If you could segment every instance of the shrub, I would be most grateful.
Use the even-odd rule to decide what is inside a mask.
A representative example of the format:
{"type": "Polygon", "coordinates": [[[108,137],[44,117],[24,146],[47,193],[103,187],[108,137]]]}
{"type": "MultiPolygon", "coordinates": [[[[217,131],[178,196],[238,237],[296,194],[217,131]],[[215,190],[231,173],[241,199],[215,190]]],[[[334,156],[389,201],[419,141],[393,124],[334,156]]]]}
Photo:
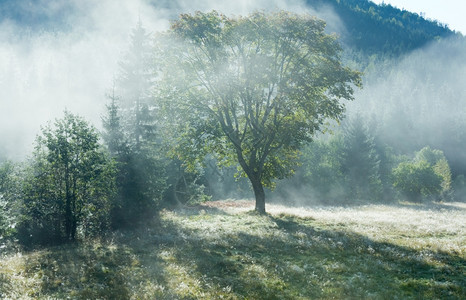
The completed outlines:
{"type": "Polygon", "coordinates": [[[81,118],[66,112],[64,118],[58,120],[52,125],[45,126],[42,131],[42,135],[38,136],[34,154],[23,181],[23,203],[21,220],[19,230],[19,237],[25,245],[31,245],[37,243],[50,243],[76,239],[77,235],[81,234],[86,236],[100,234],[108,228],[108,217],[114,189],[114,165],[100,147],[96,130],[81,118]]]}
{"type": "Polygon", "coordinates": [[[433,167],[426,161],[422,160],[423,161],[405,162],[400,163],[393,171],[393,183],[394,187],[410,200],[417,202],[421,202],[424,197],[438,197],[442,190],[442,177],[436,173],[433,167]]]}

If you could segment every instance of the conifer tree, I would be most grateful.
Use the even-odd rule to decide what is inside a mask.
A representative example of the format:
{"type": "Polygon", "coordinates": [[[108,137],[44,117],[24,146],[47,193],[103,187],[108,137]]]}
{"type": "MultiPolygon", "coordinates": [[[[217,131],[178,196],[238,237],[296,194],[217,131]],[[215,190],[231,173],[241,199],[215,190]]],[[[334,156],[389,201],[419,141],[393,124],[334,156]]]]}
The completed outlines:
{"type": "Polygon", "coordinates": [[[120,63],[120,69],[113,92],[109,98],[110,102],[107,106],[107,114],[103,119],[105,142],[117,163],[118,169],[117,181],[118,185],[118,193],[112,211],[112,223],[114,227],[129,226],[146,214],[153,212],[162,198],[166,185],[166,180],[164,164],[160,149],[160,140],[156,133],[155,105],[151,94],[153,71],[152,54],[153,50],[151,44],[150,37],[140,21],[132,31],[129,49],[120,63]]]}
{"type": "Polygon", "coordinates": [[[349,193],[348,196],[353,200],[380,200],[382,189],[382,184],[380,179],[379,168],[380,161],[375,148],[374,139],[369,133],[367,127],[360,116],[357,116],[346,125],[344,132],[344,148],[342,158],[342,170],[345,175],[349,193]]]}
{"type": "Polygon", "coordinates": [[[118,103],[119,99],[115,94],[114,88],[112,94],[108,96],[110,103],[106,107],[107,111],[107,115],[102,118],[102,121],[104,130],[103,134],[103,138],[107,146],[109,151],[112,156],[116,156],[122,153],[123,149],[125,143],[123,130],[121,122],[121,115],[120,108],[118,103]]]}
{"type": "Polygon", "coordinates": [[[118,77],[117,84],[121,92],[121,103],[124,119],[124,124],[130,143],[134,144],[137,149],[141,148],[141,143],[148,142],[154,137],[155,125],[154,107],[151,94],[151,90],[153,82],[152,78],[154,73],[153,66],[153,52],[150,35],[142,25],[140,19],[130,37],[130,46],[122,61],[120,63],[120,73],[118,77]]]}

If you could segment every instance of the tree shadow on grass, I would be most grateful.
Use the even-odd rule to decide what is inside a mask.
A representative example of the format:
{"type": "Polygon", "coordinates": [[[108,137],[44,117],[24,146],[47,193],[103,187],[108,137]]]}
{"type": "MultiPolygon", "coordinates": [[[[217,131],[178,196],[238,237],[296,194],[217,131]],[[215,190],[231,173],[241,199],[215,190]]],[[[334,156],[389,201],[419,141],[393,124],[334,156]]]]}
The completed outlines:
{"type": "Polygon", "coordinates": [[[339,231],[318,230],[312,226],[312,220],[288,216],[275,217],[269,216],[270,221],[276,224],[278,230],[275,234],[262,236],[240,231],[236,236],[224,236],[221,241],[212,240],[194,232],[189,232],[190,240],[174,249],[176,261],[182,265],[195,265],[194,273],[204,279],[204,287],[218,286],[223,290],[231,290],[230,294],[239,298],[265,299],[332,298],[358,299],[373,298],[389,299],[398,298],[430,299],[434,298],[449,299],[460,298],[466,292],[464,274],[465,262],[463,258],[445,253],[436,253],[429,251],[419,251],[388,243],[377,242],[359,234],[339,231]]]}
{"type": "Polygon", "coordinates": [[[11,288],[11,282],[9,278],[4,274],[0,274],[0,299],[2,299],[6,298],[7,291],[8,292],[11,288]]]}
{"type": "Polygon", "coordinates": [[[95,245],[79,244],[51,247],[26,260],[26,272],[40,278],[41,288],[35,298],[118,299],[222,299],[320,299],[324,298],[349,299],[459,299],[466,293],[464,273],[466,264],[464,258],[446,253],[410,249],[393,244],[377,242],[357,233],[334,230],[322,230],[314,226],[314,219],[288,215],[268,216],[253,216],[246,214],[230,215],[219,209],[206,210],[202,207],[173,213],[176,217],[150,223],[147,227],[115,234],[113,241],[95,245]],[[193,222],[215,222],[214,215],[227,220],[217,226],[231,226],[247,217],[247,222],[258,222],[256,228],[265,224],[266,229],[257,231],[244,229],[225,232],[221,231],[215,237],[192,227],[183,221],[187,217],[193,222]]]}
{"type": "Polygon", "coordinates": [[[96,244],[98,245],[75,243],[58,246],[50,247],[26,257],[25,262],[25,271],[29,276],[39,279],[40,283],[40,289],[35,291],[31,296],[34,298],[46,298],[50,297],[58,299],[63,299],[70,297],[73,299],[129,299],[130,291],[128,287],[126,275],[124,271],[127,266],[131,265],[131,255],[126,249],[112,245],[96,244]]]}
{"type": "Polygon", "coordinates": [[[229,215],[225,211],[216,207],[209,206],[201,204],[196,204],[198,205],[194,205],[188,206],[186,205],[178,207],[175,211],[179,214],[186,216],[190,216],[206,214],[215,215],[229,215]]]}
{"type": "MultiPolygon", "coordinates": [[[[121,230],[113,234],[113,237],[106,241],[98,241],[94,244],[90,241],[73,243],[47,247],[30,252],[34,255],[26,255],[24,263],[27,277],[35,277],[39,283],[39,288],[30,292],[32,297],[42,297],[84,299],[129,299],[133,296],[142,299],[178,299],[176,292],[167,289],[170,274],[165,271],[165,266],[160,257],[160,253],[167,249],[175,248],[180,244],[186,244],[186,236],[181,236],[176,227],[171,224],[162,224],[158,218],[146,220],[146,226],[140,226],[127,230],[121,230]]],[[[221,215],[226,213],[216,208],[196,206],[191,208],[186,206],[176,212],[184,217],[191,217],[216,214],[221,215]]],[[[7,277],[3,282],[0,276],[0,287],[8,285],[7,277]]]]}
{"type": "Polygon", "coordinates": [[[436,252],[428,250],[416,250],[389,243],[374,241],[365,236],[352,232],[317,230],[310,226],[303,226],[302,222],[298,222],[299,218],[287,216],[277,217],[270,216],[271,220],[276,223],[279,228],[286,232],[289,238],[300,237],[303,242],[311,241],[305,249],[309,249],[323,260],[331,258],[330,262],[330,270],[334,269],[334,276],[341,277],[341,281],[336,287],[342,283],[344,295],[357,298],[372,295],[387,297],[392,297],[398,293],[400,297],[411,297],[424,299],[435,298],[447,299],[464,295],[466,283],[464,276],[466,262],[464,258],[444,252],[436,252]],[[364,284],[349,286],[344,285],[350,282],[355,283],[356,279],[364,284]],[[336,265],[332,269],[332,262],[336,265]]]}

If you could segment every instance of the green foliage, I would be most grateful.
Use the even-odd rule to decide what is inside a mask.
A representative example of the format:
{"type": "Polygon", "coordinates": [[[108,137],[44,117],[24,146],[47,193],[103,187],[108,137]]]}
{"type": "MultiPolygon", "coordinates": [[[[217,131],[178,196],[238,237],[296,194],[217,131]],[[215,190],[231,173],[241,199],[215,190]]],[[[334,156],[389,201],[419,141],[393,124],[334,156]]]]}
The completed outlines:
{"type": "Polygon", "coordinates": [[[108,217],[114,189],[114,165],[100,148],[96,131],[83,119],[66,111],[64,117],[56,120],[54,124],[50,124],[42,129],[42,134],[37,137],[35,150],[30,164],[26,172],[23,185],[23,202],[22,217],[19,231],[20,237],[25,244],[60,242],[64,240],[75,240],[79,235],[90,236],[103,233],[108,227],[108,217]]]}
{"type": "Polygon", "coordinates": [[[304,148],[302,158],[302,168],[304,172],[302,180],[308,185],[310,185],[318,200],[323,203],[341,203],[345,197],[345,176],[342,172],[341,160],[343,148],[343,140],[342,135],[338,134],[328,140],[317,140],[310,143],[304,148]]]}
{"type": "MultiPolygon", "coordinates": [[[[456,33],[449,29],[446,25],[434,20],[430,20],[426,19],[419,14],[396,8],[388,4],[384,4],[378,5],[370,1],[364,0],[307,0],[307,4],[319,10],[322,5],[331,7],[338,16],[347,32],[341,32],[343,41],[349,48],[368,55],[375,54],[393,56],[397,56],[403,54],[437,40],[441,38],[453,37],[456,33]]],[[[338,26],[335,30],[342,31],[338,26]]]]}
{"type": "Polygon", "coordinates": [[[432,149],[429,147],[425,147],[416,153],[415,159],[418,161],[426,161],[433,169],[436,174],[441,177],[441,200],[450,200],[452,196],[452,177],[450,167],[446,158],[444,154],[441,150],[432,149]]]}
{"type": "Polygon", "coordinates": [[[192,165],[203,161],[206,154],[213,153],[219,162],[227,164],[239,164],[251,183],[255,193],[259,211],[265,212],[263,186],[273,187],[273,180],[287,177],[293,174],[299,151],[304,141],[309,141],[315,132],[322,130],[326,119],[341,120],[343,109],[342,99],[352,99],[353,84],[360,85],[360,74],[342,66],[339,56],[341,49],[334,36],[324,33],[325,23],[312,17],[283,12],[269,14],[255,13],[245,17],[229,18],[214,11],[209,13],[184,14],[172,24],[171,30],[160,38],[158,45],[162,79],[159,84],[159,98],[163,101],[166,113],[171,116],[166,125],[174,133],[173,141],[175,154],[192,165]]]}
{"type": "Polygon", "coordinates": [[[428,162],[421,160],[422,161],[410,162],[401,162],[393,171],[393,186],[397,189],[410,200],[417,202],[421,202],[424,197],[433,197],[435,198],[439,196],[442,189],[442,177],[436,173],[433,167],[428,162]]]}
{"type": "Polygon", "coordinates": [[[358,115],[357,119],[347,120],[342,131],[332,137],[323,135],[305,147],[302,152],[301,165],[296,177],[279,186],[278,196],[291,203],[305,204],[316,203],[339,204],[349,204],[373,202],[380,202],[389,203],[397,200],[396,191],[409,200],[419,202],[425,199],[441,201],[449,201],[463,197],[462,193],[461,179],[454,184],[449,164],[445,156],[441,150],[434,150],[429,147],[425,147],[416,152],[412,160],[402,155],[395,155],[393,149],[384,144],[380,137],[374,137],[377,133],[377,122],[371,121],[371,131],[362,117],[358,115]],[[296,201],[291,200],[297,197],[296,201]]]}
{"type": "Polygon", "coordinates": [[[440,161],[445,159],[445,157],[442,151],[440,150],[432,149],[428,146],[423,148],[415,154],[415,160],[419,161],[423,161],[427,162],[430,166],[434,166],[440,161]]]}
{"type": "Polygon", "coordinates": [[[110,103],[106,106],[107,112],[106,116],[102,117],[102,121],[104,130],[102,136],[105,143],[111,155],[114,156],[121,154],[125,151],[125,137],[122,125],[122,120],[120,109],[118,102],[119,98],[115,95],[114,90],[112,95],[108,97],[110,99],[110,103]]]}
{"type": "Polygon", "coordinates": [[[21,176],[19,166],[10,161],[6,161],[0,164],[0,245],[3,241],[3,239],[8,238],[14,235],[16,224],[18,220],[19,209],[21,198],[21,187],[20,180],[21,176]]]}
{"type": "Polygon", "coordinates": [[[181,161],[173,159],[167,167],[167,182],[169,186],[165,193],[165,201],[172,206],[196,205],[211,199],[210,193],[207,193],[208,183],[205,176],[205,169],[199,165],[194,169],[187,169],[181,161]]]}
{"type": "Polygon", "coordinates": [[[111,219],[113,228],[129,227],[143,220],[145,216],[153,214],[157,211],[167,186],[165,168],[167,163],[160,148],[160,138],[157,134],[156,127],[155,105],[152,101],[151,94],[153,70],[151,41],[148,34],[139,21],[137,25],[132,31],[129,49],[120,63],[120,72],[111,96],[109,96],[110,102],[107,106],[107,114],[102,119],[105,130],[103,136],[108,149],[116,162],[117,170],[117,195],[112,208],[111,219]]]}
{"type": "MultiPolygon", "coordinates": [[[[301,176],[291,180],[291,184],[301,181],[301,186],[297,188],[305,191],[310,190],[311,197],[310,201],[329,204],[345,204],[366,203],[382,201],[389,201],[392,187],[388,179],[391,174],[393,157],[388,148],[383,144],[376,143],[376,139],[369,130],[367,123],[360,115],[353,119],[346,120],[342,130],[337,132],[334,136],[324,135],[304,147],[301,161],[302,165],[297,174],[301,176]]],[[[280,186],[281,190],[286,189],[286,186],[280,186]]]]}
{"type": "Polygon", "coordinates": [[[374,139],[370,134],[366,125],[365,125],[361,116],[357,116],[347,124],[344,131],[344,142],[342,155],[341,159],[342,171],[345,174],[347,187],[347,196],[354,201],[368,200],[373,201],[381,200],[383,187],[381,182],[379,170],[380,162],[375,146],[374,139]]]}

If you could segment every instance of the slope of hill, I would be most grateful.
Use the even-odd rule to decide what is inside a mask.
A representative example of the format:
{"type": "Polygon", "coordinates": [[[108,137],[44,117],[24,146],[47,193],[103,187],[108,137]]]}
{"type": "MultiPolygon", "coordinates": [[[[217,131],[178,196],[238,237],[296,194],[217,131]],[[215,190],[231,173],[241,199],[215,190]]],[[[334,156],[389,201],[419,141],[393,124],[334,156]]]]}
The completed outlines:
{"type": "Polygon", "coordinates": [[[341,33],[343,41],[349,47],[362,52],[368,55],[376,53],[393,54],[397,55],[423,46],[432,41],[453,36],[457,34],[445,25],[436,21],[428,20],[417,14],[404,10],[399,9],[387,4],[378,5],[368,0],[307,0],[308,5],[314,8],[318,8],[324,5],[331,7],[343,22],[346,31],[341,33]]]}

